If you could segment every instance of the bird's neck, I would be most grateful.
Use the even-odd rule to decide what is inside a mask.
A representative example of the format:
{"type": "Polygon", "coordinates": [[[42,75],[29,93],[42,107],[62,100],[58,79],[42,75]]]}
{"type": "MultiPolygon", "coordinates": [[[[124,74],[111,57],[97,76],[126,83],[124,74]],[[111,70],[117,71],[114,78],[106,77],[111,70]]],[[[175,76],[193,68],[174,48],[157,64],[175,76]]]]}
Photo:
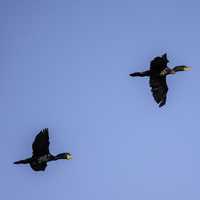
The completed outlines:
{"type": "Polygon", "coordinates": [[[65,159],[65,154],[63,153],[61,153],[55,156],[51,156],[50,160],[48,161],[53,161],[61,159],[65,159]]]}
{"type": "Polygon", "coordinates": [[[172,69],[168,67],[167,67],[159,74],[162,76],[166,76],[170,74],[175,74],[176,72],[172,69]]]}

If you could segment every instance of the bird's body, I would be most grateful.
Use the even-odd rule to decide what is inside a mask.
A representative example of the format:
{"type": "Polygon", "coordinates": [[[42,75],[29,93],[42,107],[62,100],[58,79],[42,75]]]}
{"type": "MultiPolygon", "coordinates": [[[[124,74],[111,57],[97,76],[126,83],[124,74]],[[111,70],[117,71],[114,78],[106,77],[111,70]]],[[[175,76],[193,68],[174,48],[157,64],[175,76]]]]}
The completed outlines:
{"type": "Polygon", "coordinates": [[[177,66],[172,69],[170,69],[167,65],[168,61],[169,62],[167,58],[167,54],[165,54],[160,57],[156,57],[151,61],[150,65],[150,69],[146,71],[142,72],[137,72],[130,74],[130,76],[135,77],[139,76],[140,77],[145,77],[145,76],[149,77],[149,84],[151,88],[151,91],[155,101],[159,104],[159,107],[162,107],[166,103],[168,88],[166,80],[166,76],[170,74],[174,74],[179,71],[185,71],[190,69],[189,67],[185,66],[177,66]]]}
{"type": "Polygon", "coordinates": [[[51,155],[49,151],[49,138],[48,129],[46,128],[39,132],[34,141],[32,145],[33,152],[31,157],[24,160],[20,160],[13,163],[16,164],[30,164],[31,168],[36,171],[44,171],[47,166],[47,162],[52,161],[54,161],[60,159],[65,159],[69,160],[73,158],[72,157],[70,153],[62,153],[55,156],[51,155]]]}

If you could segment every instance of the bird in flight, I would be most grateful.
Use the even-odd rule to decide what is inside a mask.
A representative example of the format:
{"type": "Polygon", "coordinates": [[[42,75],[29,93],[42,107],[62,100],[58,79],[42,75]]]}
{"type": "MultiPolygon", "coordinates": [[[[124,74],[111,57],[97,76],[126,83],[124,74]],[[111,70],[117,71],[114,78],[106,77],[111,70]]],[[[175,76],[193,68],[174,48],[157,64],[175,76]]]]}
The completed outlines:
{"type": "Polygon", "coordinates": [[[59,159],[63,159],[70,160],[72,159],[72,155],[69,153],[61,153],[55,156],[50,153],[49,150],[49,135],[48,128],[44,128],[46,129],[41,130],[35,138],[34,143],[33,141],[32,148],[33,152],[32,153],[32,157],[14,162],[14,164],[30,164],[31,168],[35,171],[44,171],[47,166],[47,162],[51,161],[55,161],[59,159]]]}
{"type": "Polygon", "coordinates": [[[177,72],[182,71],[186,71],[191,70],[191,67],[186,66],[182,65],[180,66],[176,66],[173,68],[172,69],[167,66],[167,63],[170,61],[167,59],[167,55],[166,53],[159,57],[155,57],[150,63],[150,69],[146,71],[142,72],[137,72],[129,74],[132,77],[149,77],[149,83],[153,97],[157,104],[159,104],[159,107],[161,107],[166,104],[166,103],[168,88],[166,80],[166,76],[171,74],[175,74],[177,72]]]}

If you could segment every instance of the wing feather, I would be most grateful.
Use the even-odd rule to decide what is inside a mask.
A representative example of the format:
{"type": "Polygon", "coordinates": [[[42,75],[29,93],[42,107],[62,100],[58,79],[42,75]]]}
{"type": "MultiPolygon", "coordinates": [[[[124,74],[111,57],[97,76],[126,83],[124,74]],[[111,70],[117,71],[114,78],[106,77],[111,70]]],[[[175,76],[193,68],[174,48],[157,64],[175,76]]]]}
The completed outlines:
{"type": "Polygon", "coordinates": [[[158,74],[159,74],[167,67],[167,63],[169,62],[167,59],[167,54],[163,54],[165,55],[162,55],[162,57],[156,57],[151,61],[150,65],[150,69],[151,73],[158,74]]]}
{"type": "Polygon", "coordinates": [[[35,157],[39,157],[44,155],[49,154],[49,138],[48,129],[46,128],[42,130],[41,130],[35,138],[35,139],[32,145],[33,152],[33,156],[35,157]]]}
{"type": "Polygon", "coordinates": [[[160,108],[162,106],[165,105],[167,97],[168,88],[166,80],[166,76],[152,76],[154,77],[150,77],[150,83],[151,91],[155,101],[158,103],[160,108]]]}

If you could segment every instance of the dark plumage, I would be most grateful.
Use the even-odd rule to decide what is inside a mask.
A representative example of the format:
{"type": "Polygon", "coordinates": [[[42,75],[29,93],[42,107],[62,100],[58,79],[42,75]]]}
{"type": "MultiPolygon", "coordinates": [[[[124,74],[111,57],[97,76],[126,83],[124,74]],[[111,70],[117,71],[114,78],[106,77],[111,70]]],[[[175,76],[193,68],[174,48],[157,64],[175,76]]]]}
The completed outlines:
{"type": "Polygon", "coordinates": [[[35,139],[32,145],[32,151],[33,149],[32,157],[28,158],[24,160],[20,160],[13,163],[16,164],[30,164],[31,168],[36,171],[44,171],[47,166],[47,162],[56,160],[61,159],[65,159],[69,160],[72,159],[72,155],[69,153],[62,153],[55,156],[51,155],[49,151],[49,138],[48,129],[46,128],[42,130],[41,130],[35,138],[35,139]]]}
{"type": "Polygon", "coordinates": [[[167,54],[165,54],[160,57],[156,57],[151,61],[150,65],[150,69],[146,71],[142,72],[137,72],[130,74],[130,76],[135,77],[143,77],[147,76],[150,77],[149,84],[151,88],[152,94],[154,98],[154,99],[159,105],[159,107],[162,107],[166,103],[168,88],[166,80],[166,76],[170,74],[174,74],[179,71],[186,71],[191,69],[190,67],[184,66],[177,66],[172,69],[170,69],[167,65],[168,61],[169,62],[167,58],[167,54]]]}

